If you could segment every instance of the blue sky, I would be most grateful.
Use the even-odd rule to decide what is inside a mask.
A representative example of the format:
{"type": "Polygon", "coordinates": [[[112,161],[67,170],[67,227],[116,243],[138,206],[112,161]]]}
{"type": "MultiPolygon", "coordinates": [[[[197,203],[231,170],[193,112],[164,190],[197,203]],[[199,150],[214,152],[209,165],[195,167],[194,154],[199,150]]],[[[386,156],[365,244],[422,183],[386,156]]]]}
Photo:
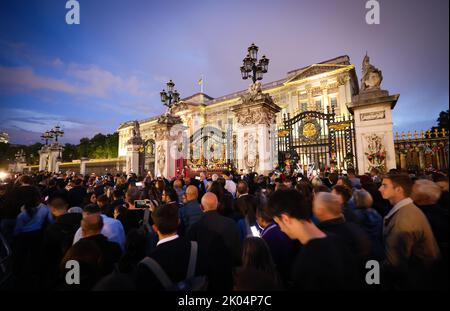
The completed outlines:
{"type": "Polygon", "coordinates": [[[448,1],[380,0],[381,25],[366,25],[365,20],[365,0],[226,0],[154,0],[150,1],[128,0],[79,0],[81,12],[81,25],[69,25],[65,23],[65,0],[0,0],[0,129],[9,132],[12,143],[35,143],[41,133],[58,123],[65,129],[66,135],[61,141],[76,143],[82,137],[91,137],[97,132],[110,133],[116,130],[120,122],[150,117],[163,112],[163,107],[159,100],[159,93],[169,78],[173,79],[183,98],[199,91],[197,81],[202,73],[205,77],[205,92],[214,98],[246,88],[248,83],[240,78],[239,67],[249,44],[254,41],[270,59],[269,71],[265,76],[264,82],[284,78],[287,71],[341,55],[349,55],[360,79],[362,58],[367,50],[373,64],[383,72],[382,88],[401,95],[394,112],[394,125],[397,130],[426,129],[433,125],[440,111],[448,109],[449,95],[449,28],[448,1]]]}

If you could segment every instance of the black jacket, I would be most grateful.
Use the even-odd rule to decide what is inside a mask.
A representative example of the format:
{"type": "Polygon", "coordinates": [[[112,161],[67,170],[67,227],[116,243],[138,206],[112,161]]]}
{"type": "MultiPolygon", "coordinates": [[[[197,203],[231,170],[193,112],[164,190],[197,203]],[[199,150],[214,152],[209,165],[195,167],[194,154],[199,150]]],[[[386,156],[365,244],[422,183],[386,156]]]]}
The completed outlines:
{"type": "Polygon", "coordinates": [[[105,275],[110,273],[114,270],[114,265],[118,262],[122,254],[121,246],[117,243],[109,241],[103,234],[97,234],[99,235],[90,236],[82,239],[90,240],[94,242],[98,246],[101,251],[102,255],[102,266],[103,268],[100,274],[105,275]]]}
{"type": "Polygon", "coordinates": [[[189,230],[187,233],[186,238],[192,241],[196,241],[199,246],[199,257],[205,260],[206,274],[208,278],[208,291],[231,291],[233,287],[233,278],[232,273],[233,263],[231,253],[228,248],[223,239],[218,233],[209,230],[204,226],[202,226],[193,231],[189,230]]]}
{"type": "Polygon", "coordinates": [[[347,245],[352,253],[357,255],[361,260],[366,260],[371,254],[371,244],[370,239],[365,231],[358,225],[354,223],[346,221],[343,217],[333,219],[322,222],[318,225],[318,228],[327,233],[332,233],[336,235],[341,238],[343,242],[347,245]]]}
{"type": "Polygon", "coordinates": [[[59,265],[67,250],[71,247],[75,233],[79,228],[82,217],[82,213],[67,213],[56,218],[55,222],[47,227],[46,231],[44,233],[42,248],[42,279],[46,288],[52,288],[57,279],[59,271],[59,265]]]}
{"type": "Polygon", "coordinates": [[[76,186],[69,190],[68,194],[68,198],[70,207],[72,207],[76,206],[81,207],[85,198],[87,193],[86,188],[85,188],[82,186],[76,186]]]}
{"type": "Polygon", "coordinates": [[[199,236],[200,232],[213,232],[218,234],[222,239],[226,245],[231,256],[235,266],[239,266],[241,259],[241,241],[238,227],[236,223],[230,218],[221,215],[216,211],[208,211],[210,212],[205,212],[201,219],[193,225],[188,233],[188,236],[199,236]]]}
{"type": "MultiPolygon", "coordinates": [[[[171,281],[175,283],[185,280],[187,274],[191,245],[189,241],[181,237],[175,239],[158,245],[155,249],[150,252],[149,256],[157,262],[165,272],[171,281]]],[[[142,264],[138,265],[136,284],[138,290],[159,291],[165,290],[159,280],[148,267],[142,264]]],[[[195,275],[205,275],[205,269],[203,266],[204,261],[198,254],[195,275]]]]}

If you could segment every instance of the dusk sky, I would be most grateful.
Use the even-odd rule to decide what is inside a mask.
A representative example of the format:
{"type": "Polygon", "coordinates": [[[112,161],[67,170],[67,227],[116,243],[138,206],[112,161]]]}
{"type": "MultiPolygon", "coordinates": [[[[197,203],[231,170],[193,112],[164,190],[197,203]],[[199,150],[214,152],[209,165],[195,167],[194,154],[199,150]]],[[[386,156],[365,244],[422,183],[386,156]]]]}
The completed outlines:
{"type": "Polygon", "coordinates": [[[197,82],[201,75],[205,76],[204,92],[214,98],[247,88],[248,82],[241,79],[239,69],[247,48],[253,42],[260,47],[260,52],[270,59],[269,71],[264,77],[263,83],[284,78],[288,71],[342,55],[348,55],[360,80],[362,59],[367,51],[374,66],[383,71],[382,88],[401,95],[393,113],[395,130],[424,130],[433,126],[440,111],[448,109],[449,97],[449,0],[380,0],[381,18],[379,25],[369,25],[365,23],[366,0],[235,0],[80,0],[81,25],[69,25],[65,23],[66,0],[0,0],[0,130],[8,132],[12,143],[36,143],[41,133],[59,123],[67,133],[62,142],[78,143],[80,137],[91,137],[98,132],[113,133],[121,122],[155,116],[164,110],[159,98],[159,93],[169,79],[173,79],[183,98],[200,91],[197,82]]]}

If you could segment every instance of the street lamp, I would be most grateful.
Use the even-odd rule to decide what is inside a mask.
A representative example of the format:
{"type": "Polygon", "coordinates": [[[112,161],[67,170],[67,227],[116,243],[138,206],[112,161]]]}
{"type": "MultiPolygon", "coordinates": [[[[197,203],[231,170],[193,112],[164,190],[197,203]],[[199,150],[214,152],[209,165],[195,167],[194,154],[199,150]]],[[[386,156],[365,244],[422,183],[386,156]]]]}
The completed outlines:
{"type": "Polygon", "coordinates": [[[53,137],[53,135],[51,131],[47,131],[41,135],[41,139],[45,141],[45,145],[48,145],[48,141],[52,139],[53,137]]]}
{"type": "Polygon", "coordinates": [[[248,53],[243,60],[243,66],[240,67],[241,74],[243,79],[245,80],[251,77],[254,84],[258,80],[263,80],[263,74],[268,72],[268,68],[269,60],[264,54],[258,62],[257,58],[257,54],[259,49],[253,42],[248,49],[248,53]]]}
{"type": "Polygon", "coordinates": [[[180,99],[180,94],[175,90],[174,89],[175,83],[171,80],[166,84],[167,86],[167,93],[164,89],[160,92],[161,102],[170,109],[172,105],[178,103],[180,99]]]}
{"type": "Polygon", "coordinates": [[[61,130],[60,126],[58,125],[56,126],[55,127],[55,128],[50,131],[53,135],[55,137],[55,141],[58,142],[58,137],[59,137],[63,136],[64,132],[65,131],[61,130]]]}

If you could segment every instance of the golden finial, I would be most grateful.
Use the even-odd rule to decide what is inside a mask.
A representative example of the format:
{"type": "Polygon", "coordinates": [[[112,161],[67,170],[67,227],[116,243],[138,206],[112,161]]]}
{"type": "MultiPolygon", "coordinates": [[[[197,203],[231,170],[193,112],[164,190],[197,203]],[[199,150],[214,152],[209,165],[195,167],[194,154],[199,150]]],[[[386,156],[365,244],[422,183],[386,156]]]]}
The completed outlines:
{"type": "Polygon", "coordinates": [[[427,132],[426,136],[427,134],[427,138],[431,138],[431,130],[427,130],[426,134],[427,132]]]}
{"type": "Polygon", "coordinates": [[[395,140],[399,140],[399,134],[397,131],[395,135],[395,140]]]}
{"type": "Polygon", "coordinates": [[[436,128],[435,127],[434,132],[435,138],[438,138],[439,136],[438,129],[436,128]]]}
{"type": "Polygon", "coordinates": [[[426,131],[422,130],[421,129],[420,138],[425,138],[425,132],[426,131]]]}
{"type": "Polygon", "coordinates": [[[412,137],[412,135],[410,131],[409,130],[407,136],[410,141],[412,137]]]}
{"type": "Polygon", "coordinates": [[[405,140],[406,138],[406,136],[404,132],[402,130],[401,136],[402,140],[405,140]]]}
{"type": "Polygon", "coordinates": [[[446,132],[445,128],[442,128],[442,137],[446,137],[447,132],[446,132]]]}
{"type": "Polygon", "coordinates": [[[416,129],[414,132],[414,139],[418,139],[418,133],[416,129]]]}

